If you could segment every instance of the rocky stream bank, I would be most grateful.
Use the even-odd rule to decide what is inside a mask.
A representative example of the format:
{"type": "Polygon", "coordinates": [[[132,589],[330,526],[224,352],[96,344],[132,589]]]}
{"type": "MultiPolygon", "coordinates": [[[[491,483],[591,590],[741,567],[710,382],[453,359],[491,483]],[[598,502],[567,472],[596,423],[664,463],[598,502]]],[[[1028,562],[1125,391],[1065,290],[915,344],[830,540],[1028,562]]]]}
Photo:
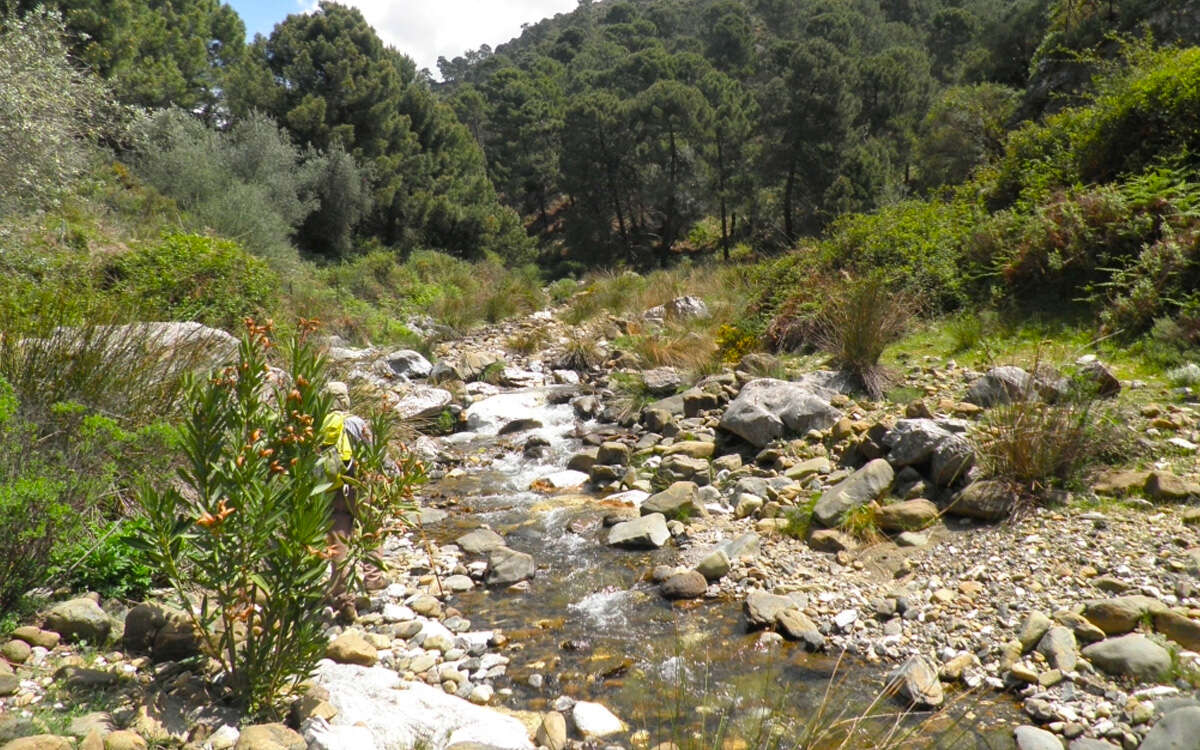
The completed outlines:
{"type": "MultiPolygon", "coordinates": [[[[920,397],[905,403],[865,401],[834,372],[785,370],[761,354],[691,384],[671,367],[644,370],[618,351],[596,372],[563,368],[566,326],[541,313],[438,346],[435,365],[416,352],[330,348],[351,398],[387,398],[399,415],[450,430],[412,442],[432,468],[413,532],[388,541],[390,586],[362,600],[353,625],[329,625],[329,652],[284,724],[239,727],[240,718],[207,699],[205,668],[184,618],[163,606],[80,598],[54,604],[0,648],[0,748],[43,748],[394,748],[667,747],[707,735],[705,717],[720,713],[736,727],[719,738],[724,747],[796,746],[837,667],[862,710],[885,688],[889,709],[945,710],[947,721],[922,724],[909,746],[1156,749],[1200,747],[1200,524],[1195,393],[1152,393],[1146,384],[1120,381],[1098,360],[1078,363],[1100,392],[1120,403],[1143,461],[1100,473],[1086,486],[1009,518],[1014,498],[1004,485],[979,479],[973,436],[988,409],[1035,389],[1048,399],[1065,384],[1009,366],[976,371],[947,360],[912,362],[902,384],[920,397]],[[73,716],[59,728],[44,725],[48,702],[70,715],[70,695],[114,695],[110,709],[73,716]],[[632,409],[614,375],[635,375],[654,400],[632,409]],[[549,343],[533,355],[511,351],[510,341],[538,328],[549,343]],[[847,529],[863,507],[872,508],[874,539],[847,529]],[[754,691],[784,695],[768,712],[754,691]],[[798,723],[777,705],[800,709],[798,723]]],[[[703,302],[685,298],[647,317],[704,315],[703,302]]],[[[619,336],[629,322],[610,319],[590,331],[602,344],[619,336]]]]}

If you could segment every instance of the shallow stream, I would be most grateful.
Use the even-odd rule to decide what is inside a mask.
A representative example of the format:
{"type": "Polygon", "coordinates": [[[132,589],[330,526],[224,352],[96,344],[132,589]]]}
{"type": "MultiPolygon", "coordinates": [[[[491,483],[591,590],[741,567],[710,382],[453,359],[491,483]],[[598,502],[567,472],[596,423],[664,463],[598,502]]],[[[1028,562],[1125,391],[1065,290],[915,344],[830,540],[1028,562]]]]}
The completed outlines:
{"type": "MultiPolygon", "coordinates": [[[[740,601],[706,599],[673,604],[660,597],[646,575],[657,563],[673,564],[677,552],[670,545],[654,552],[634,552],[607,547],[602,519],[615,508],[597,497],[578,493],[548,494],[529,490],[533,481],[561,471],[593,425],[578,424],[571,405],[550,405],[546,389],[525,389],[481,400],[468,409],[470,431],[443,438],[444,448],[463,457],[462,469],[430,484],[426,501],[447,508],[450,517],[425,531],[434,541],[447,544],[471,529],[485,524],[506,537],[508,547],[534,555],[538,574],[525,591],[477,588],[450,601],[478,625],[501,629],[509,639],[510,670],[511,708],[546,710],[558,695],[601,702],[635,729],[647,730],[652,744],[671,738],[683,747],[695,737],[701,747],[792,747],[820,708],[829,719],[867,712],[883,684],[885,669],[835,654],[810,654],[792,643],[764,645],[759,633],[748,633],[740,601]],[[515,419],[536,419],[542,427],[498,437],[500,427],[515,419]],[[535,434],[550,443],[541,458],[527,459],[520,448],[535,434]]],[[[924,725],[909,747],[1012,748],[1011,727],[1020,721],[1012,704],[987,695],[961,697],[943,717],[924,725]]],[[[865,721],[858,730],[880,738],[893,729],[893,717],[865,721]]],[[[891,717],[901,707],[894,701],[882,701],[877,712],[891,717]]],[[[845,747],[870,747],[866,738],[848,742],[845,747]]],[[[901,731],[917,726],[917,718],[903,720],[901,731]]]]}

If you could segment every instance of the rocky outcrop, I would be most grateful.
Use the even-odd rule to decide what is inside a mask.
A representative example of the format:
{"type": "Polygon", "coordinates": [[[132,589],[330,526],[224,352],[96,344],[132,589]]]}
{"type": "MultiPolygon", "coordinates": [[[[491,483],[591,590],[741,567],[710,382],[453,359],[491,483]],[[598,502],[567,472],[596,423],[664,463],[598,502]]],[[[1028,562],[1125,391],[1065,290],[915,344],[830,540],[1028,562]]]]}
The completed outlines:
{"type": "Polygon", "coordinates": [[[757,447],[763,447],[772,441],[790,435],[803,435],[810,430],[823,430],[829,428],[843,415],[829,403],[830,390],[814,385],[765,378],[749,381],[726,409],[720,421],[720,427],[757,447]]]}

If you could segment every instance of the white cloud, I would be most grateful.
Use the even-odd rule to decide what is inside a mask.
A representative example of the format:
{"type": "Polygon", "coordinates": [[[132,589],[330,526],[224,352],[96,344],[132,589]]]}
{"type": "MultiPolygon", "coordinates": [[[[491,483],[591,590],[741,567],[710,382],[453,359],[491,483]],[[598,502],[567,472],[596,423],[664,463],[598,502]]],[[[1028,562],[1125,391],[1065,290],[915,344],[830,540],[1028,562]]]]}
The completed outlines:
{"type": "Polygon", "coordinates": [[[450,59],[485,44],[494,47],[519,35],[523,23],[533,23],[560,12],[570,11],[577,6],[576,0],[414,0],[341,0],[344,4],[357,7],[383,40],[414,59],[418,68],[427,67],[437,76],[436,60],[440,55],[450,59]]]}

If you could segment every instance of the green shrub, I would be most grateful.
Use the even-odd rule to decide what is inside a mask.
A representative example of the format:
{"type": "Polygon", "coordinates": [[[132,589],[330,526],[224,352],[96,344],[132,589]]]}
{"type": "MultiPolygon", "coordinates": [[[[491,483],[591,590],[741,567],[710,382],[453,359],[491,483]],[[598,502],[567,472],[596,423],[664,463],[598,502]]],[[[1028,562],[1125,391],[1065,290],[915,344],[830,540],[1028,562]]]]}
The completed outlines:
{"type": "MultiPolygon", "coordinates": [[[[253,714],[272,713],[283,688],[305,678],[326,649],[321,607],[326,596],[327,536],[331,526],[330,485],[322,463],[321,426],[331,407],[323,393],[324,366],[304,328],[285,350],[292,388],[271,390],[266,383],[269,328],[249,324],[240,346],[239,361],[194,388],[181,441],[187,464],[179,475],[190,491],[147,489],[140,498],[150,528],[143,545],[174,588],[204,636],[210,655],[219,660],[228,676],[225,686],[234,700],[253,714]],[[201,606],[193,606],[191,595],[203,594],[201,606]]],[[[348,541],[349,562],[370,557],[384,539],[384,519],[398,514],[421,473],[419,464],[405,456],[394,475],[383,473],[388,450],[388,422],[378,417],[374,445],[359,451],[357,483],[357,533],[348,541]]]]}
{"type": "Polygon", "coordinates": [[[106,598],[141,600],[155,582],[152,561],[137,541],[149,529],[144,519],[134,518],[107,522],[82,537],[57,546],[53,553],[54,563],[49,572],[73,590],[94,591],[106,598]]]}
{"type": "Polygon", "coordinates": [[[118,291],[128,299],[139,302],[143,313],[164,320],[190,320],[234,330],[242,319],[271,308],[277,294],[277,279],[264,263],[244,251],[236,242],[192,234],[173,233],[165,236],[160,243],[116,257],[107,271],[118,291]]]}

